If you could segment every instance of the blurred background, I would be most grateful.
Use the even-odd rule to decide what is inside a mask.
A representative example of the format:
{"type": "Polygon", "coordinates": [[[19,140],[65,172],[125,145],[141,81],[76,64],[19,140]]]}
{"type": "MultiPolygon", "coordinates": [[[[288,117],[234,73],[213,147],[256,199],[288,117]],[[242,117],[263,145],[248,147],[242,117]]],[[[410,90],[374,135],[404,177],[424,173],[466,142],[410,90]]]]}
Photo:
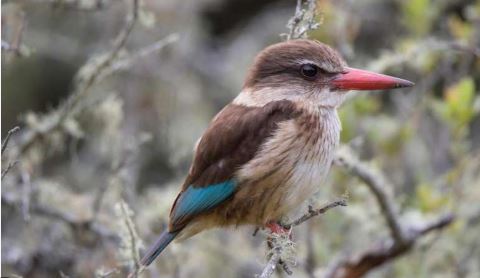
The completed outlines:
{"type": "MultiPolygon", "coordinates": [[[[2,106],[1,119],[2,141],[12,127],[19,126],[2,157],[2,171],[13,165],[2,179],[2,277],[125,277],[135,261],[135,252],[149,246],[165,226],[170,208],[191,162],[193,146],[213,116],[239,93],[248,67],[259,50],[284,39],[280,34],[288,32],[286,25],[295,12],[295,0],[142,0],[136,18],[131,17],[133,0],[2,0],[2,106]]],[[[393,186],[389,189],[399,209],[400,221],[413,227],[445,213],[456,213],[455,221],[441,232],[427,235],[405,254],[367,273],[367,277],[480,277],[480,0],[318,0],[316,19],[322,23],[318,29],[309,32],[309,36],[335,47],[351,65],[408,79],[416,83],[416,87],[386,92],[354,94],[339,111],[343,125],[341,142],[350,145],[362,159],[382,170],[393,186]]],[[[334,166],[329,177],[311,203],[318,206],[348,194],[348,206],[334,209],[294,229],[293,277],[324,277],[336,258],[361,252],[388,237],[389,233],[375,199],[361,181],[334,166]]],[[[141,277],[253,277],[261,272],[266,261],[265,234],[252,235],[253,226],[236,230],[208,231],[180,244],[172,244],[141,277]]],[[[278,278],[287,275],[277,271],[278,278]]]]}

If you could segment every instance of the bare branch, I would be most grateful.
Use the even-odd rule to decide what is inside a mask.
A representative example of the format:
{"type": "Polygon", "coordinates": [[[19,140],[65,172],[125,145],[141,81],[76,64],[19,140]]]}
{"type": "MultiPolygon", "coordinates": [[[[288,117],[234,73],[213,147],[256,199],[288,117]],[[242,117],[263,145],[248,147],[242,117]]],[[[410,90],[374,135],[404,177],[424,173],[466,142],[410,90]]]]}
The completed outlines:
{"type": "MultiPolygon", "coordinates": [[[[2,158],[3,160],[3,155],[7,148],[9,142],[12,135],[20,129],[18,126],[17,126],[8,131],[8,132],[6,136],[1,145],[1,152],[2,158]]],[[[16,162],[9,162],[7,166],[1,173],[1,180],[3,180],[3,179],[6,175],[18,162],[19,161],[14,161],[16,162]]]]}
{"type": "Polygon", "coordinates": [[[389,227],[393,238],[398,242],[403,242],[406,238],[398,216],[398,211],[392,197],[387,192],[386,188],[393,188],[390,183],[379,170],[359,160],[358,158],[348,146],[344,146],[336,153],[335,163],[344,167],[348,172],[361,179],[368,187],[374,195],[379,205],[389,227]]]}
{"type": "Polygon", "coordinates": [[[124,58],[118,59],[113,63],[112,63],[110,67],[103,72],[101,78],[99,79],[103,79],[109,76],[113,73],[119,71],[124,70],[131,66],[131,64],[161,50],[168,45],[177,41],[178,41],[179,35],[174,33],[167,36],[148,46],[143,48],[128,56],[124,58]]]}
{"type": "Polygon", "coordinates": [[[8,132],[6,136],[1,145],[1,154],[3,155],[8,145],[10,139],[12,135],[20,129],[18,126],[17,126],[8,131],[8,132]]]}
{"type": "Polygon", "coordinates": [[[259,278],[268,278],[272,276],[275,271],[280,260],[280,256],[279,252],[274,252],[265,266],[262,272],[258,277],[259,278]]]}
{"type": "Polygon", "coordinates": [[[412,229],[409,231],[407,240],[401,243],[390,240],[381,242],[366,250],[356,255],[341,258],[334,263],[332,265],[327,271],[325,277],[328,278],[353,278],[362,277],[371,270],[400,256],[412,249],[417,239],[426,234],[436,230],[440,230],[451,224],[455,218],[453,215],[445,215],[432,222],[427,224],[420,228],[412,229]]]}
{"type": "MultiPolygon", "coordinates": [[[[99,237],[114,241],[118,241],[118,236],[110,231],[110,230],[100,225],[95,224],[90,221],[86,221],[79,218],[75,215],[69,213],[65,210],[59,210],[53,207],[48,206],[41,204],[37,202],[30,202],[30,212],[35,214],[41,216],[53,219],[67,224],[71,227],[75,229],[79,229],[83,231],[88,231],[99,237]]],[[[15,196],[6,192],[2,192],[1,198],[2,204],[8,205],[8,206],[16,208],[22,205],[22,199],[15,196]]]]}
{"type": "Polygon", "coordinates": [[[130,278],[136,278],[143,271],[144,267],[140,264],[139,247],[139,242],[140,240],[137,233],[132,219],[131,218],[132,213],[125,202],[122,199],[119,204],[122,215],[123,220],[128,232],[128,241],[129,241],[127,245],[130,249],[130,256],[132,261],[133,269],[128,276],[130,278]]]}
{"type": "Polygon", "coordinates": [[[3,179],[6,175],[18,162],[19,161],[16,161],[12,163],[8,163],[7,167],[3,170],[2,169],[1,176],[2,181],[3,179]]]}
{"type": "Polygon", "coordinates": [[[327,204],[317,209],[312,209],[314,208],[310,205],[308,208],[308,212],[303,215],[290,223],[281,225],[288,229],[292,227],[297,226],[309,220],[314,217],[325,213],[329,210],[336,207],[341,206],[347,206],[347,203],[345,199],[340,199],[327,204]]]}
{"type": "Polygon", "coordinates": [[[288,21],[287,25],[288,33],[282,35],[286,36],[286,40],[298,39],[303,38],[307,38],[307,32],[311,30],[317,29],[321,23],[316,21],[316,0],[297,0],[296,10],[294,16],[288,21]]]}
{"type": "Polygon", "coordinates": [[[99,61],[95,61],[85,64],[83,68],[88,67],[93,67],[92,69],[86,72],[81,70],[78,72],[80,73],[77,77],[76,88],[71,96],[62,107],[60,107],[54,120],[49,123],[46,123],[44,129],[40,130],[28,130],[24,136],[20,146],[19,147],[19,153],[25,153],[37,140],[41,139],[44,135],[49,134],[61,128],[68,117],[69,116],[76,112],[79,103],[89,93],[92,86],[101,80],[100,77],[104,71],[108,68],[117,57],[124,46],[137,20],[139,11],[139,0],[132,0],[132,7],[125,24],[115,39],[113,44],[113,48],[99,61]]]}

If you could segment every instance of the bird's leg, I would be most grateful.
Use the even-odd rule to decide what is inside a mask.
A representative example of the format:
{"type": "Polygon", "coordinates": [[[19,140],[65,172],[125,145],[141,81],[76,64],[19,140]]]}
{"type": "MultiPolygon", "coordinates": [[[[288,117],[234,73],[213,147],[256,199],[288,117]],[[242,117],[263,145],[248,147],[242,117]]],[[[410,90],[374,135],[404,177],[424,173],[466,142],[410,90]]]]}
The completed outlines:
{"type": "Polygon", "coordinates": [[[272,234],[283,235],[288,235],[289,239],[292,240],[293,236],[293,234],[291,230],[291,228],[287,228],[279,223],[280,222],[272,221],[271,221],[266,224],[266,228],[270,229],[270,230],[272,234]]]}
{"type": "Polygon", "coordinates": [[[279,235],[283,234],[287,234],[289,233],[289,229],[287,229],[278,223],[279,222],[272,221],[268,223],[267,222],[266,226],[272,233],[279,234],[279,235]]]}
{"type": "MultiPolygon", "coordinates": [[[[272,221],[267,223],[265,227],[269,229],[270,229],[272,235],[268,236],[267,241],[267,245],[269,249],[274,251],[275,252],[282,252],[282,247],[277,240],[280,240],[274,236],[274,234],[283,238],[287,239],[287,235],[288,236],[288,240],[292,241],[292,232],[291,228],[292,227],[288,228],[278,222],[274,221],[272,221]]],[[[277,263],[282,266],[283,270],[289,275],[293,274],[288,265],[285,261],[280,258],[277,263]]]]}

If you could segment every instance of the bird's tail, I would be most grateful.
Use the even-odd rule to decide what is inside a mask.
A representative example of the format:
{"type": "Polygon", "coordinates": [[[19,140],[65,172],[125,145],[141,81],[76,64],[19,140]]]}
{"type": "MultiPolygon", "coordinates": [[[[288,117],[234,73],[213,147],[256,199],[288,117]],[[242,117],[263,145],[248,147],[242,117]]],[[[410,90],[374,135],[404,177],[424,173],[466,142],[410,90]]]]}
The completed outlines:
{"type": "Polygon", "coordinates": [[[159,237],[155,243],[149,249],[145,254],[140,261],[142,265],[147,266],[151,264],[155,259],[166,247],[178,234],[181,231],[169,232],[167,228],[159,237]]]}

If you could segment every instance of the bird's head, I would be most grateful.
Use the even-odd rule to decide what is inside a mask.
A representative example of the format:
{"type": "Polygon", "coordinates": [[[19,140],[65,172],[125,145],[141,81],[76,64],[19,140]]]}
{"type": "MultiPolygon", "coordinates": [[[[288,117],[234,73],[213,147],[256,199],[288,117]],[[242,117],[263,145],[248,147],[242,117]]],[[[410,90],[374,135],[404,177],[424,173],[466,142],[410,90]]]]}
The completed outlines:
{"type": "Polygon", "coordinates": [[[345,61],[334,49],[317,41],[300,39],[275,44],[266,48],[258,54],[248,74],[241,94],[237,98],[235,102],[253,106],[261,106],[272,101],[285,99],[300,102],[307,102],[314,105],[321,106],[338,107],[343,101],[348,90],[381,90],[412,86],[413,82],[393,77],[348,67],[345,61]]]}

